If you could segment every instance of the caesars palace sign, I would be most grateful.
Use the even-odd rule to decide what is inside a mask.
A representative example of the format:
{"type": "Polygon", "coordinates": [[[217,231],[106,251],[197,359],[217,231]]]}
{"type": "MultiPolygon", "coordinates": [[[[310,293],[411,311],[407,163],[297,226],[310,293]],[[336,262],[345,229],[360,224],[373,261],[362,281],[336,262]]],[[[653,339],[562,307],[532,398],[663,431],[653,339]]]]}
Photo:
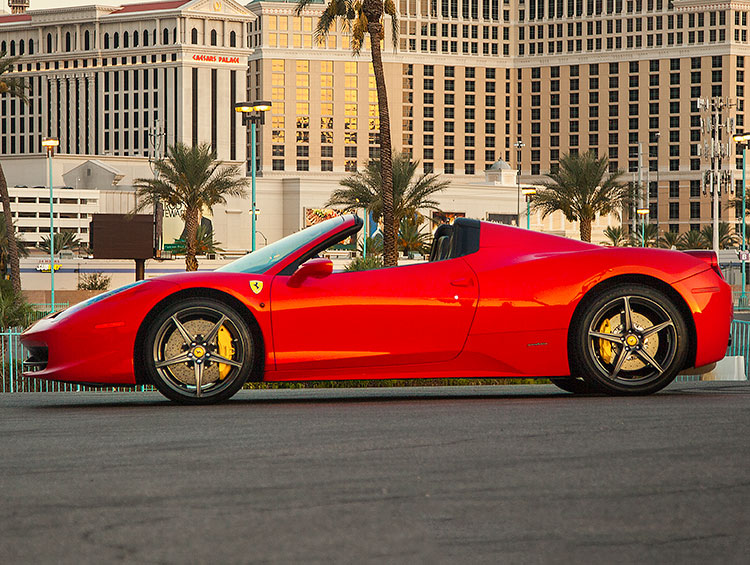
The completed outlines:
{"type": "Polygon", "coordinates": [[[233,57],[210,55],[193,54],[192,58],[194,61],[211,62],[225,63],[234,64],[240,64],[240,57],[237,56],[233,57]]]}

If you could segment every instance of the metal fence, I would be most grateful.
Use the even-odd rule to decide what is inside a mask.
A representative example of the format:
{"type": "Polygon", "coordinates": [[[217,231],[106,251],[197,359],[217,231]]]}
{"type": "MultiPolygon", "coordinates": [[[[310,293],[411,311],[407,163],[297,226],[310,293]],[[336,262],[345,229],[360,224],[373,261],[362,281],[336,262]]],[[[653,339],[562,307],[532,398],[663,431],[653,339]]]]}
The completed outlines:
{"type": "Polygon", "coordinates": [[[67,309],[69,306],[69,302],[60,302],[54,304],[54,310],[51,303],[30,303],[29,305],[34,309],[28,317],[26,323],[27,326],[49,315],[52,311],[57,312],[67,309]]]}
{"type": "Polygon", "coordinates": [[[731,335],[732,341],[727,353],[728,356],[740,356],[744,357],[745,376],[747,378],[749,369],[748,365],[750,361],[750,321],[736,320],[732,320],[731,335]]]}
{"type": "Polygon", "coordinates": [[[733,305],[735,311],[745,311],[750,310],[750,292],[746,292],[743,296],[741,291],[733,291],[733,305]]]}
{"type": "Polygon", "coordinates": [[[2,362],[2,373],[0,377],[0,393],[31,392],[70,392],[93,391],[135,391],[140,392],[157,390],[152,386],[148,385],[140,385],[136,387],[91,387],[83,385],[50,381],[42,379],[23,377],[22,372],[22,365],[25,353],[20,342],[21,329],[5,329],[0,332],[0,358],[2,362]]]}
{"type": "MultiPolygon", "coordinates": [[[[50,381],[42,379],[29,378],[22,376],[22,365],[24,357],[24,352],[20,341],[21,329],[5,329],[0,332],[0,358],[2,362],[2,372],[0,384],[0,393],[27,392],[67,392],[90,391],[134,391],[139,392],[156,390],[152,385],[140,385],[136,387],[90,387],[83,385],[50,381]]],[[[747,378],[750,364],[750,321],[733,320],[731,327],[732,342],[727,352],[727,356],[744,356],[745,378],[747,378]]],[[[686,375],[677,377],[676,381],[700,381],[700,375],[686,375]]]]}

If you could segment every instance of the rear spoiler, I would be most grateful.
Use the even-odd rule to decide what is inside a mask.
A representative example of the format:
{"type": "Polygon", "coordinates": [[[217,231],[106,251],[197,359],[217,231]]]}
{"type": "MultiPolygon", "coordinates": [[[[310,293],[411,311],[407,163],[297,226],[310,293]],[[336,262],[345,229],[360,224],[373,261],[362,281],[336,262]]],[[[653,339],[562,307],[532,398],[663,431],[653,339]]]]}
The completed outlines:
{"type": "Polygon", "coordinates": [[[717,254],[713,251],[707,250],[692,250],[683,252],[687,254],[695,257],[707,263],[711,268],[715,272],[724,280],[723,274],[719,266],[717,254]]]}

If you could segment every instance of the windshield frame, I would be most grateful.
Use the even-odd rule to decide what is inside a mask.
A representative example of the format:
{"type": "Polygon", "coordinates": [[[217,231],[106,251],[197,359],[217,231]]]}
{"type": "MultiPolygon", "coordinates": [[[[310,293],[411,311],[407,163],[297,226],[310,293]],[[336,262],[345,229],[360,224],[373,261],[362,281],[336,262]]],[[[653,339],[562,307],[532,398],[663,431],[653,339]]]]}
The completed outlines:
{"type": "Polygon", "coordinates": [[[313,225],[293,233],[267,246],[262,247],[228,264],[216,269],[217,272],[225,272],[260,275],[292,274],[308,255],[312,255],[320,251],[319,246],[324,249],[334,243],[329,241],[345,237],[359,231],[364,222],[355,214],[345,214],[313,225]],[[321,231],[322,224],[330,224],[328,228],[321,231]],[[256,261],[248,260],[255,255],[256,261]],[[278,256],[274,257],[273,254],[278,252],[278,256]],[[301,235],[309,231],[306,236],[301,235]],[[268,257],[270,251],[272,256],[268,257]],[[264,256],[268,258],[263,261],[264,256]]]}

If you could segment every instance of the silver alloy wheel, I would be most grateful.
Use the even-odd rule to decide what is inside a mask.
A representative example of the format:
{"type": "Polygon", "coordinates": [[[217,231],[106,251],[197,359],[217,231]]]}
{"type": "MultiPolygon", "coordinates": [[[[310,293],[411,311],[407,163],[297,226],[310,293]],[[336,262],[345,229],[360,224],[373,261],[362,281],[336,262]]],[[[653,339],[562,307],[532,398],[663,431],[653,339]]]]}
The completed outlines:
{"type": "Polygon", "coordinates": [[[223,312],[209,306],[188,306],[177,311],[163,321],[155,333],[152,352],[153,366],[163,383],[183,398],[207,399],[220,394],[231,386],[243,373],[243,363],[250,345],[234,321],[223,312]]]}
{"type": "Polygon", "coordinates": [[[588,329],[588,350],[591,358],[602,376],[609,380],[625,386],[640,386],[659,379],[671,365],[677,354],[678,339],[675,323],[667,310],[654,300],[645,296],[625,295],[614,298],[603,305],[594,315],[588,329]]]}

